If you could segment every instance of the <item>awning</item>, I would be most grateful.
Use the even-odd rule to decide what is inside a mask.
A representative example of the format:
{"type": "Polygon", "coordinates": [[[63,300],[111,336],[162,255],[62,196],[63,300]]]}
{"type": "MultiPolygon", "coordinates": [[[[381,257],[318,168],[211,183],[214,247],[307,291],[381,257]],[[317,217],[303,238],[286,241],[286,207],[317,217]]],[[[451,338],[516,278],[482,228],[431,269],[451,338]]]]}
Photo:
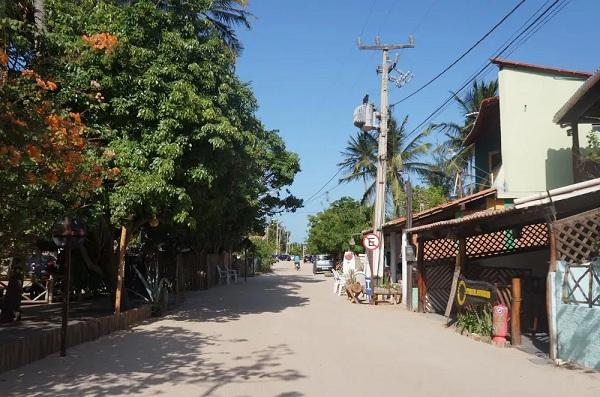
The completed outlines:
{"type": "Polygon", "coordinates": [[[577,123],[600,123],[600,70],[599,70],[585,82],[560,109],[553,118],[553,121],[558,124],[577,123]]]}

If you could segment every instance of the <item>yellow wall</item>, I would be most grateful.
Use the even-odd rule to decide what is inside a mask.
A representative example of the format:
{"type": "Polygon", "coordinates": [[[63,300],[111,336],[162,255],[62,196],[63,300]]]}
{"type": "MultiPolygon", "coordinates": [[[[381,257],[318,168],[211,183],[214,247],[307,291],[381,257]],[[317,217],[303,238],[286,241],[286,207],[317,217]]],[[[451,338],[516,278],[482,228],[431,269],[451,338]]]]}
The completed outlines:
{"type": "MultiPolygon", "coordinates": [[[[555,114],[585,80],[504,67],[499,73],[499,87],[502,155],[504,182],[498,191],[498,198],[512,198],[521,197],[573,183],[571,160],[571,138],[565,130],[551,120],[555,114]]],[[[583,148],[586,144],[585,136],[592,127],[588,125],[580,125],[579,130],[580,144],[583,148]]]]}

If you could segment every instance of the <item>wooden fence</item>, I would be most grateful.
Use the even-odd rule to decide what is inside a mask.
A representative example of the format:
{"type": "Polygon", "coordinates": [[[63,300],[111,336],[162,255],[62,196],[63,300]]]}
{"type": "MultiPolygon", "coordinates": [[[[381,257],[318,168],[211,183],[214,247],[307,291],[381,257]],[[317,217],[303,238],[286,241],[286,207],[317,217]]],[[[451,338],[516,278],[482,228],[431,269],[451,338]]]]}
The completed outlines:
{"type": "MultiPolygon", "coordinates": [[[[58,352],[60,348],[60,327],[50,329],[40,330],[26,336],[18,337],[7,343],[0,345],[0,372],[16,368],[34,361],[41,359],[50,354],[58,352]]],[[[86,342],[94,340],[102,336],[107,335],[116,330],[124,329],[151,317],[151,305],[145,305],[140,307],[122,312],[117,324],[113,315],[87,319],[70,321],[68,328],[67,346],[71,347],[86,342]]]]}
{"type": "Polygon", "coordinates": [[[600,255],[600,207],[596,209],[553,222],[556,240],[557,259],[564,261],[566,265],[562,295],[563,303],[586,305],[591,308],[595,306],[600,306],[600,272],[597,265],[591,261],[600,255]]]}

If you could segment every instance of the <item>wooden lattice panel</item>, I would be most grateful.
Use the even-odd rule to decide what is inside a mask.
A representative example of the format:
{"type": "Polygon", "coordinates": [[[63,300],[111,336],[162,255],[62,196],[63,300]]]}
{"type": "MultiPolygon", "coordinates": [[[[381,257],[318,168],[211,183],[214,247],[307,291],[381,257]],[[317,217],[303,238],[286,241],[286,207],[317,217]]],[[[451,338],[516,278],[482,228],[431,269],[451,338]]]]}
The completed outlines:
{"type": "Polygon", "coordinates": [[[556,237],[557,255],[558,259],[575,264],[589,261],[599,254],[594,246],[600,239],[600,209],[596,209],[568,218],[558,221],[554,223],[556,237]]]}
{"type": "Polygon", "coordinates": [[[548,228],[547,224],[543,223],[538,224],[528,225],[522,227],[521,237],[516,240],[516,249],[522,249],[544,247],[549,245],[548,228]]]}
{"type": "Polygon", "coordinates": [[[446,261],[446,263],[433,266],[425,266],[425,280],[427,287],[427,291],[425,299],[425,308],[426,312],[444,313],[449,297],[452,281],[454,265],[453,263],[446,261]]]}
{"type": "Polygon", "coordinates": [[[517,252],[529,249],[546,247],[548,244],[548,239],[547,226],[544,224],[527,225],[522,227],[519,236],[517,231],[510,229],[469,237],[466,242],[467,258],[480,258],[503,255],[517,252]]]}
{"type": "Polygon", "coordinates": [[[423,257],[424,261],[430,261],[442,259],[455,257],[458,249],[458,244],[456,241],[449,239],[438,239],[436,240],[429,240],[424,243],[424,253],[423,257]]]}
{"type": "MultiPolygon", "coordinates": [[[[466,241],[467,258],[472,259],[499,256],[539,248],[547,247],[549,243],[547,228],[547,224],[540,224],[524,225],[520,230],[514,229],[510,229],[468,237],[466,241]]],[[[449,239],[437,239],[435,240],[429,240],[424,243],[424,252],[423,259],[427,262],[450,259],[456,256],[458,248],[458,241],[449,239]]]]}

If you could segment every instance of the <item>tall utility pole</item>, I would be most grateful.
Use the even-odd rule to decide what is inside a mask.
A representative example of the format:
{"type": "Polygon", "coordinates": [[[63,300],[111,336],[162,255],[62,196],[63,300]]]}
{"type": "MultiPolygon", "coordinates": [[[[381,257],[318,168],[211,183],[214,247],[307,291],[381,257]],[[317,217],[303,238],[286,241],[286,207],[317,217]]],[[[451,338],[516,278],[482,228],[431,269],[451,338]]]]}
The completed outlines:
{"type": "Polygon", "coordinates": [[[374,45],[363,45],[359,37],[358,42],[358,48],[361,50],[371,50],[382,51],[382,65],[378,70],[381,74],[380,112],[381,114],[380,129],[378,143],[378,161],[377,166],[376,189],[375,207],[373,227],[373,232],[379,236],[380,240],[379,248],[373,252],[373,263],[371,263],[370,276],[374,278],[373,271],[373,264],[377,264],[375,277],[379,277],[379,273],[383,271],[384,245],[384,239],[382,227],[385,219],[386,173],[387,175],[387,140],[389,112],[388,91],[389,72],[395,68],[397,60],[391,65],[389,61],[389,51],[407,48],[414,48],[414,40],[411,36],[409,43],[401,44],[382,44],[378,36],[376,36],[374,45]]]}

